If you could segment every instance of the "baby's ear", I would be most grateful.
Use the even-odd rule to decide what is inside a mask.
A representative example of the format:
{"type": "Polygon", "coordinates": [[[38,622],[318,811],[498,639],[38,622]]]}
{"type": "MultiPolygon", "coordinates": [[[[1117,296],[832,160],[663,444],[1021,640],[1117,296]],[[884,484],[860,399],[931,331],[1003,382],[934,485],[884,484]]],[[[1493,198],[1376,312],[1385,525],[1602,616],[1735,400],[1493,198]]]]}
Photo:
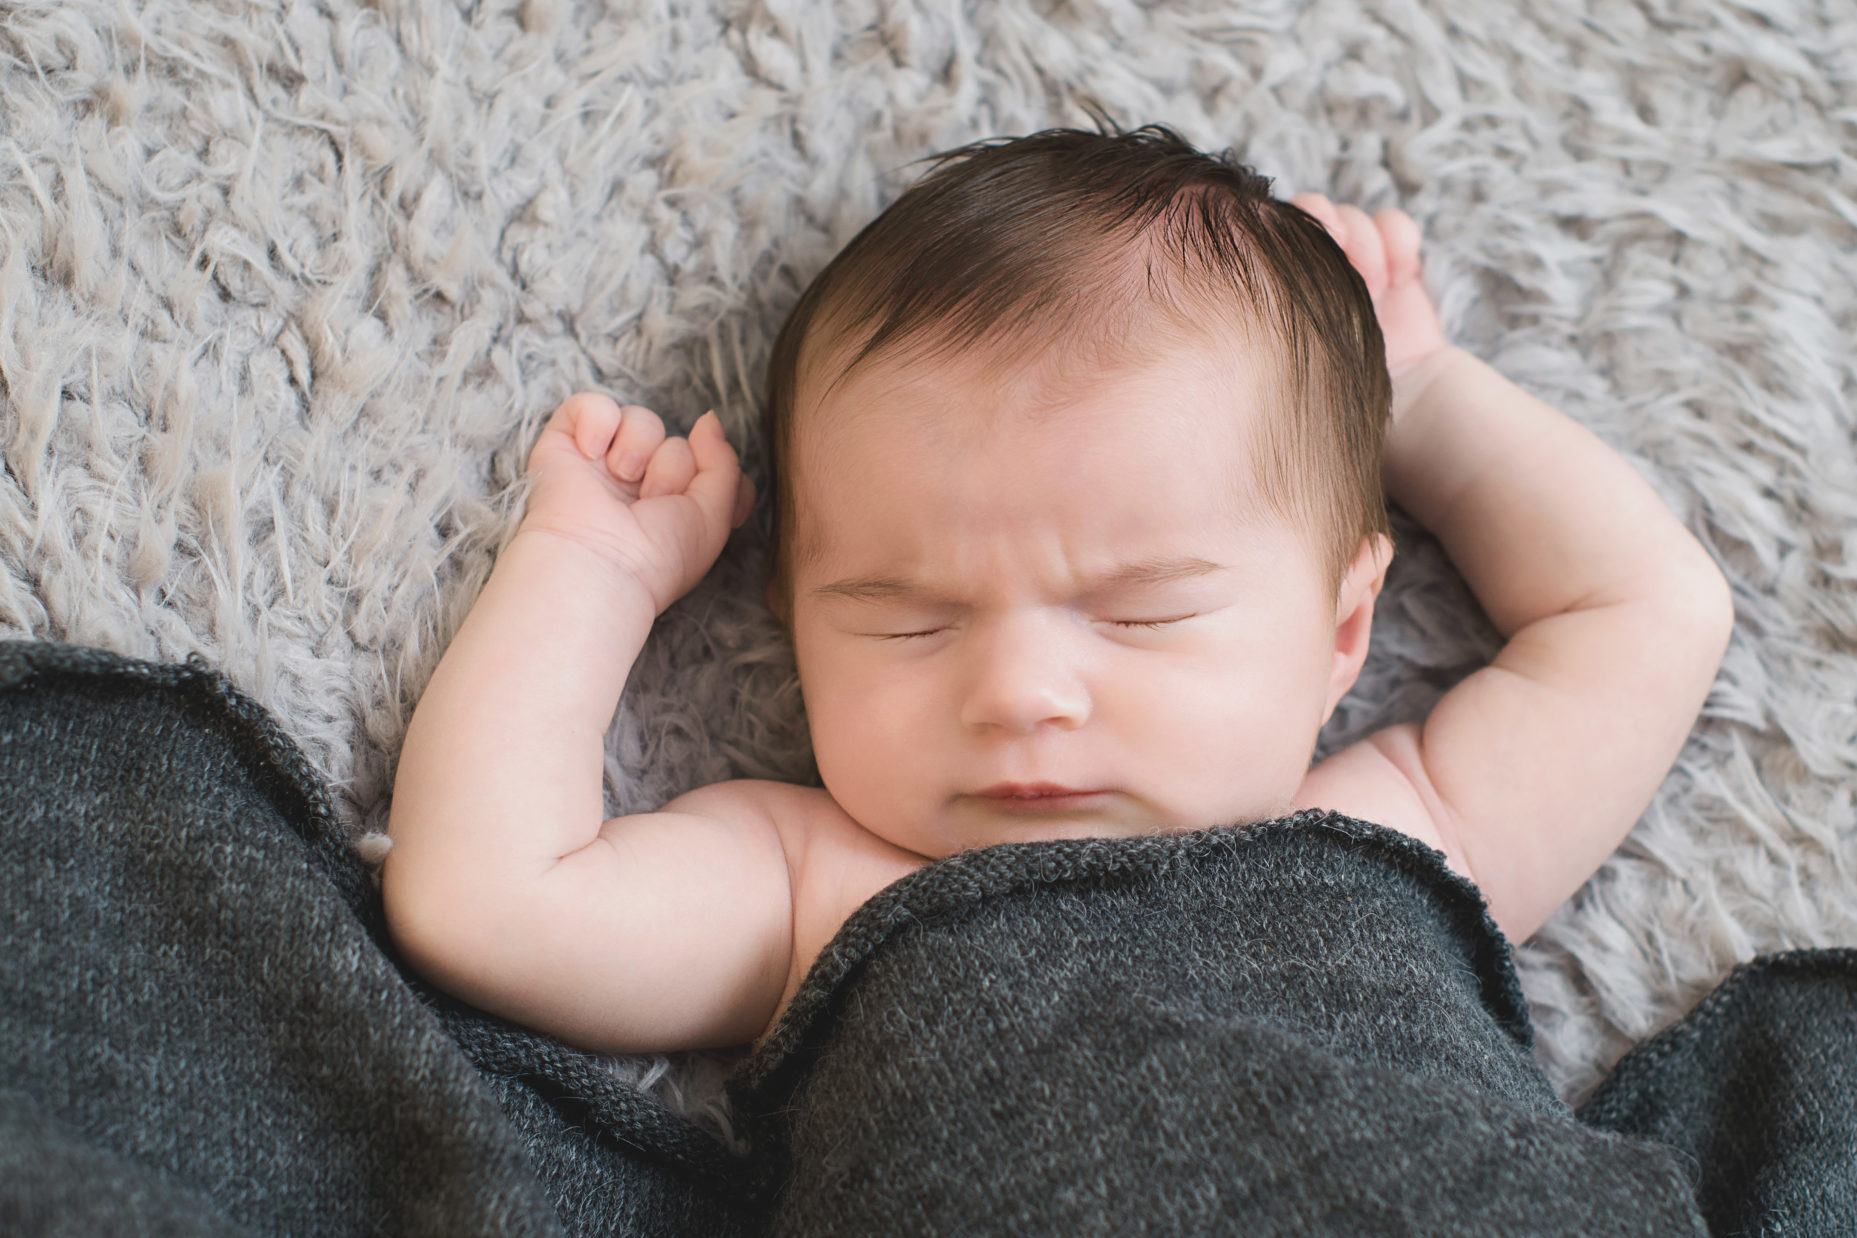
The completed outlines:
{"type": "Polygon", "coordinates": [[[1394,545],[1386,534],[1372,533],[1363,537],[1358,547],[1356,557],[1342,583],[1338,602],[1345,602],[1347,595],[1365,588],[1369,597],[1376,596],[1382,587],[1394,554],[1394,545]]]}
{"type": "Polygon", "coordinates": [[[1388,535],[1376,533],[1371,536],[1376,565],[1374,590],[1377,595],[1384,582],[1387,573],[1396,553],[1392,539],[1388,535]]]}
{"type": "Polygon", "coordinates": [[[1375,533],[1363,538],[1357,556],[1339,590],[1334,636],[1335,642],[1329,693],[1323,717],[1325,724],[1341,697],[1352,687],[1360,672],[1369,650],[1372,616],[1395,547],[1387,535],[1375,533]]]}

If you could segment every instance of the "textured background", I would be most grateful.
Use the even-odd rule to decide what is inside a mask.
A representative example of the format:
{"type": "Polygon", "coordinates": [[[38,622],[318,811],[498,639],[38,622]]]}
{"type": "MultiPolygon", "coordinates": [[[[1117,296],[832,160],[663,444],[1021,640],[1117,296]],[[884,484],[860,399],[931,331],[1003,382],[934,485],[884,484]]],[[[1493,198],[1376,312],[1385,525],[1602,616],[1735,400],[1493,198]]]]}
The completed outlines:
{"type": "MultiPolygon", "coordinates": [[[[757,419],[761,374],[774,331],[805,281],[909,181],[908,160],[975,138],[1081,123],[1092,100],[1126,125],[1164,121],[1208,149],[1231,145],[1288,195],[1305,189],[1413,213],[1427,234],[1428,278],[1454,338],[1624,452],[1719,559],[1735,588],[1739,627],[1693,739],[1634,835],[1519,955],[1546,1070],[1572,1100],[1631,1043],[1683,1012],[1735,962],[1767,949],[1857,942],[1857,370],[1857,11],[1845,0],[1638,0],[1257,2],[732,0],[657,3],[58,0],[0,4],[0,623],[6,634],[77,642],[170,661],[200,650],[278,716],[339,793],[356,834],[384,828],[396,751],[419,693],[521,515],[523,459],[559,399],[588,387],[655,407],[676,434],[714,405],[762,492],[762,507],[706,581],[659,620],[609,735],[609,811],[638,811],[725,777],[813,778],[792,658],[759,598],[768,487],[757,419]]],[[[1437,545],[1404,520],[1362,680],[1325,731],[1320,756],[1386,723],[1418,718],[1499,642],[1437,545]]],[[[714,1118],[716,1059],[700,1054],[612,1063],[673,1103],[714,1118]]]]}

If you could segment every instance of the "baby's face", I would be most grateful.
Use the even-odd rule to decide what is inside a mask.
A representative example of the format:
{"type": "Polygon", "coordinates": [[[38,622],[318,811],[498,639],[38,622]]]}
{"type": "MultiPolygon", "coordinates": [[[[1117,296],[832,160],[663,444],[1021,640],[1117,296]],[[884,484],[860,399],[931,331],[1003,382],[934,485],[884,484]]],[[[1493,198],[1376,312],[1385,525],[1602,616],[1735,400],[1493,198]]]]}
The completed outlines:
{"type": "Polygon", "coordinates": [[[822,540],[822,557],[795,577],[794,640],[814,750],[825,787],[852,818],[893,844],[932,859],[1003,841],[1168,832],[1282,815],[1306,773],[1319,729],[1353,676],[1336,673],[1337,600],[1325,593],[1316,557],[1291,528],[1250,508],[1241,419],[1256,414],[1257,361],[1199,345],[1113,373],[1067,372],[1059,358],[1004,372],[983,362],[867,362],[801,415],[802,517],[822,540]],[[996,784],[1043,782],[1095,793],[1084,799],[1043,804],[984,796],[996,784]],[[1117,581],[1116,570],[1143,566],[1165,569],[1117,581]]]}

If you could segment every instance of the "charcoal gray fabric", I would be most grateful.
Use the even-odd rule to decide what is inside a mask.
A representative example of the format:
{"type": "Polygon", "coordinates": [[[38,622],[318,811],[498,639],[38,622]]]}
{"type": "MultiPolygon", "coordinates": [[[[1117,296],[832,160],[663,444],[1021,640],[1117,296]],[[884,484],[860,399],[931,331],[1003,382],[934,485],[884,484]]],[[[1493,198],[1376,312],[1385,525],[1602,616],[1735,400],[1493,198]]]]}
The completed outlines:
{"type": "Polygon", "coordinates": [[[1531,1060],[1529,1019],[1507,953],[1475,893],[1429,849],[1374,825],[1315,810],[1261,825],[1147,839],[1073,840],[988,847],[918,869],[859,908],[820,957],[775,1035],[730,1078],[731,1103],[754,1150],[744,1159],[569,1047],[456,1003],[399,972],[367,875],[340,839],[326,792],[275,721],[203,662],[164,666],[68,645],[0,643],[0,1233],[786,1234],[1850,1234],[1857,963],[1848,950],[1786,955],[1743,970],[1688,1020],[1629,1056],[1579,1116],[1562,1105],[1531,1060]]]}
{"type": "Polygon", "coordinates": [[[1141,1232],[1278,1234],[1595,1235],[1702,1234],[1693,1195],[1669,1150],[1579,1125],[1532,1062],[1528,1019],[1507,952],[1473,888],[1443,869],[1435,852],[1380,827],[1313,810],[1268,823],[1151,839],[1085,839],[997,846],[955,857],[897,881],[853,915],[768,1045],[736,1076],[733,1101],[754,1144],[782,1152],[789,1190],[776,1209],[777,1234],[973,1233],[977,1231],[1048,1234],[1141,1232]]]}
{"type": "Polygon", "coordinates": [[[1800,1234],[1857,1236],[1857,949],[1805,950],[1771,955],[1739,967],[1687,1017],[1631,1051],[1580,1108],[1580,1118],[1596,1127],[1657,1139],[1678,1150],[1688,1165],[1713,1234],[1800,1234]]]}
{"type": "Polygon", "coordinates": [[[619,1233],[729,1235],[746,1231],[719,1146],[708,1135],[592,1067],[590,1056],[451,1001],[396,970],[375,890],[338,833],[327,794],[292,743],[257,704],[203,664],[159,665],[66,645],[0,642],[0,1175],[0,1234],[550,1235],[619,1233]]]}

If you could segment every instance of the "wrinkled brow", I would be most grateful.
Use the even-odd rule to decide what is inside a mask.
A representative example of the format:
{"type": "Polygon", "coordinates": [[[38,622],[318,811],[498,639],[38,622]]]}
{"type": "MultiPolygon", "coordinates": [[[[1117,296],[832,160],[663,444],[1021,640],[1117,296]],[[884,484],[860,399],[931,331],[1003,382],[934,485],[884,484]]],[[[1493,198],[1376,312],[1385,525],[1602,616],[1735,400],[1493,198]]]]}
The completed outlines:
{"type": "MultiPolygon", "coordinates": [[[[1226,566],[1193,556],[1145,559],[1125,564],[1086,579],[1080,596],[1094,596],[1118,588],[1167,583],[1227,570],[1226,566]]],[[[864,602],[907,600],[939,604],[951,604],[958,600],[918,583],[895,576],[869,575],[847,578],[810,588],[808,594],[816,598],[838,598],[864,602]]]]}

